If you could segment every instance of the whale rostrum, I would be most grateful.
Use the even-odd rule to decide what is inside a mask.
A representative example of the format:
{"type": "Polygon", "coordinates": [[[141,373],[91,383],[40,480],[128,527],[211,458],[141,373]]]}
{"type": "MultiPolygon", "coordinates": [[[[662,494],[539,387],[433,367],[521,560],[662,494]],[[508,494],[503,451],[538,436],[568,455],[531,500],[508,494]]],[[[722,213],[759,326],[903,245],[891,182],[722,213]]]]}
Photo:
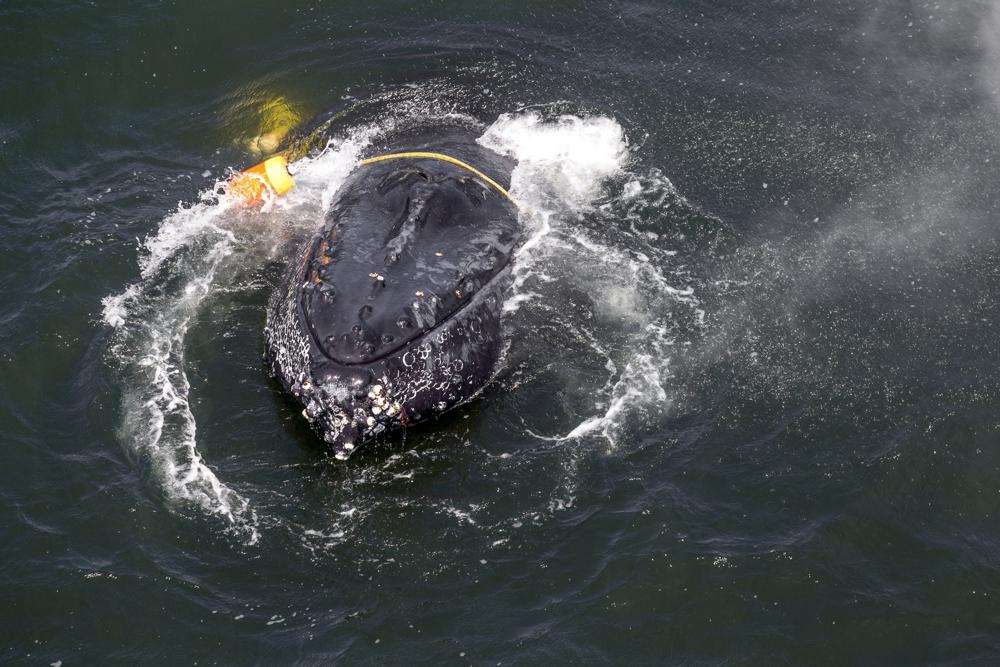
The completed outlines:
{"type": "MultiPolygon", "coordinates": [[[[522,235],[515,205],[504,192],[461,165],[430,157],[410,157],[359,164],[343,183],[321,229],[308,243],[269,305],[265,332],[267,356],[273,374],[303,406],[302,413],[340,460],[349,457],[365,441],[389,429],[406,426],[430,419],[474,397],[493,377],[502,351],[501,316],[504,295],[511,282],[511,262],[522,235]]],[[[474,167],[495,181],[509,183],[513,162],[476,143],[473,134],[449,128],[447,132],[384,148],[383,153],[435,152],[474,167]]]]}

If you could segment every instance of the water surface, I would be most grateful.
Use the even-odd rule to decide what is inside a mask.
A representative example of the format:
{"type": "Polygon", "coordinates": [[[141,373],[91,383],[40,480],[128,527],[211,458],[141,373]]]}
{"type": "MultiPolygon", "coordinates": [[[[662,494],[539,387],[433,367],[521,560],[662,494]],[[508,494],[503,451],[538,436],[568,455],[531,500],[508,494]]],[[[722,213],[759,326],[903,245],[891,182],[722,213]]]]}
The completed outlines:
{"type": "Polygon", "coordinates": [[[3,434],[0,660],[14,664],[995,664],[1000,653],[1000,572],[997,312],[1000,11],[992,2],[770,2],[461,3],[122,5],[12,2],[0,8],[0,430],[3,434]],[[389,127],[444,118],[466,122],[488,146],[519,158],[512,185],[528,235],[507,307],[505,368],[480,399],[340,464],[329,458],[264,367],[262,331],[267,300],[301,241],[316,229],[355,157],[389,127]],[[213,191],[231,170],[257,161],[253,136],[331,109],[346,110],[325,151],[295,163],[297,190],[259,214],[232,210],[213,191]]]}

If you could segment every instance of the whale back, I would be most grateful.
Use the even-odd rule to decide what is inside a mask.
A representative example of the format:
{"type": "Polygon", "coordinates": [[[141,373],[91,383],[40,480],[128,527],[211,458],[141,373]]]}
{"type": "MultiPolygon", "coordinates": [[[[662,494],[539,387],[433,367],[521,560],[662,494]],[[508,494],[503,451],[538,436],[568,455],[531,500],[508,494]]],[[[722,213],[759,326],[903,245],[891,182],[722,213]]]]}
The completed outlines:
{"type": "MultiPolygon", "coordinates": [[[[511,262],[520,232],[514,205],[504,193],[461,166],[432,158],[403,158],[358,166],[344,183],[321,231],[314,237],[304,259],[298,302],[301,320],[319,350],[332,361],[345,365],[367,364],[394,353],[429,332],[463,308],[511,262]]],[[[508,182],[511,163],[468,138],[430,144],[415,143],[390,152],[431,151],[455,157],[502,183],[508,182]]]]}

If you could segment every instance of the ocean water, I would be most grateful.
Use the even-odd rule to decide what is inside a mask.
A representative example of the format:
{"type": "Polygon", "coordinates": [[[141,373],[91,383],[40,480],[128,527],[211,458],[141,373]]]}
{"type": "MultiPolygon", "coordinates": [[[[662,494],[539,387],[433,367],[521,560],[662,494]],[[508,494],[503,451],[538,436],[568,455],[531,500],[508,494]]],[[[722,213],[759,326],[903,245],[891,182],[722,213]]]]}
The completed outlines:
{"type": "Polygon", "coordinates": [[[458,3],[27,3],[0,3],[0,303],[0,662],[5,664],[738,665],[992,665],[1000,663],[1000,269],[1000,6],[994,2],[843,1],[685,2],[458,3]],[[360,151],[396,124],[446,119],[473,127],[485,146],[518,158],[511,185],[526,233],[505,307],[503,369],[478,399],[428,424],[395,434],[342,464],[330,458],[264,366],[262,330],[267,300],[303,241],[317,228],[360,151]],[[293,163],[297,189],[257,213],[235,209],[217,195],[220,181],[261,158],[260,134],[285,131],[331,109],[344,112],[323,149],[293,163]]]}

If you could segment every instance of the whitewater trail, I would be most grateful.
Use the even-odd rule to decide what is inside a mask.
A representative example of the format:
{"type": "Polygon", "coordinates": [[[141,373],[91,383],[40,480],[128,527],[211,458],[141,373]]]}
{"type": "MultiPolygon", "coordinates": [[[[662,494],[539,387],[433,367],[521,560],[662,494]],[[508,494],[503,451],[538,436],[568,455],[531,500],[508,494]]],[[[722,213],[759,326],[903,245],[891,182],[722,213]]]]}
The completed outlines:
{"type": "MultiPolygon", "coordinates": [[[[227,200],[214,195],[222,184],[218,183],[196,204],[178,207],[140,247],[141,279],[118,294],[104,298],[103,320],[115,330],[111,349],[113,364],[120,370],[123,383],[121,437],[129,453],[145,465],[172,509],[191,507],[222,518],[251,545],[259,539],[258,518],[248,500],[222,482],[205,462],[197,447],[197,425],[188,400],[190,387],[185,366],[185,336],[200,308],[214,291],[218,274],[225,269],[227,260],[241,250],[242,213],[231,208],[227,200]]],[[[330,145],[319,157],[300,160],[294,167],[298,188],[284,201],[270,202],[259,215],[267,215],[275,206],[296,214],[289,217],[319,226],[336,189],[350,171],[370,134],[362,130],[351,140],[330,145]]],[[[253,231],[273,229],[277,238],[284,238],[281,228],[257,225],[253,231]]]]}

